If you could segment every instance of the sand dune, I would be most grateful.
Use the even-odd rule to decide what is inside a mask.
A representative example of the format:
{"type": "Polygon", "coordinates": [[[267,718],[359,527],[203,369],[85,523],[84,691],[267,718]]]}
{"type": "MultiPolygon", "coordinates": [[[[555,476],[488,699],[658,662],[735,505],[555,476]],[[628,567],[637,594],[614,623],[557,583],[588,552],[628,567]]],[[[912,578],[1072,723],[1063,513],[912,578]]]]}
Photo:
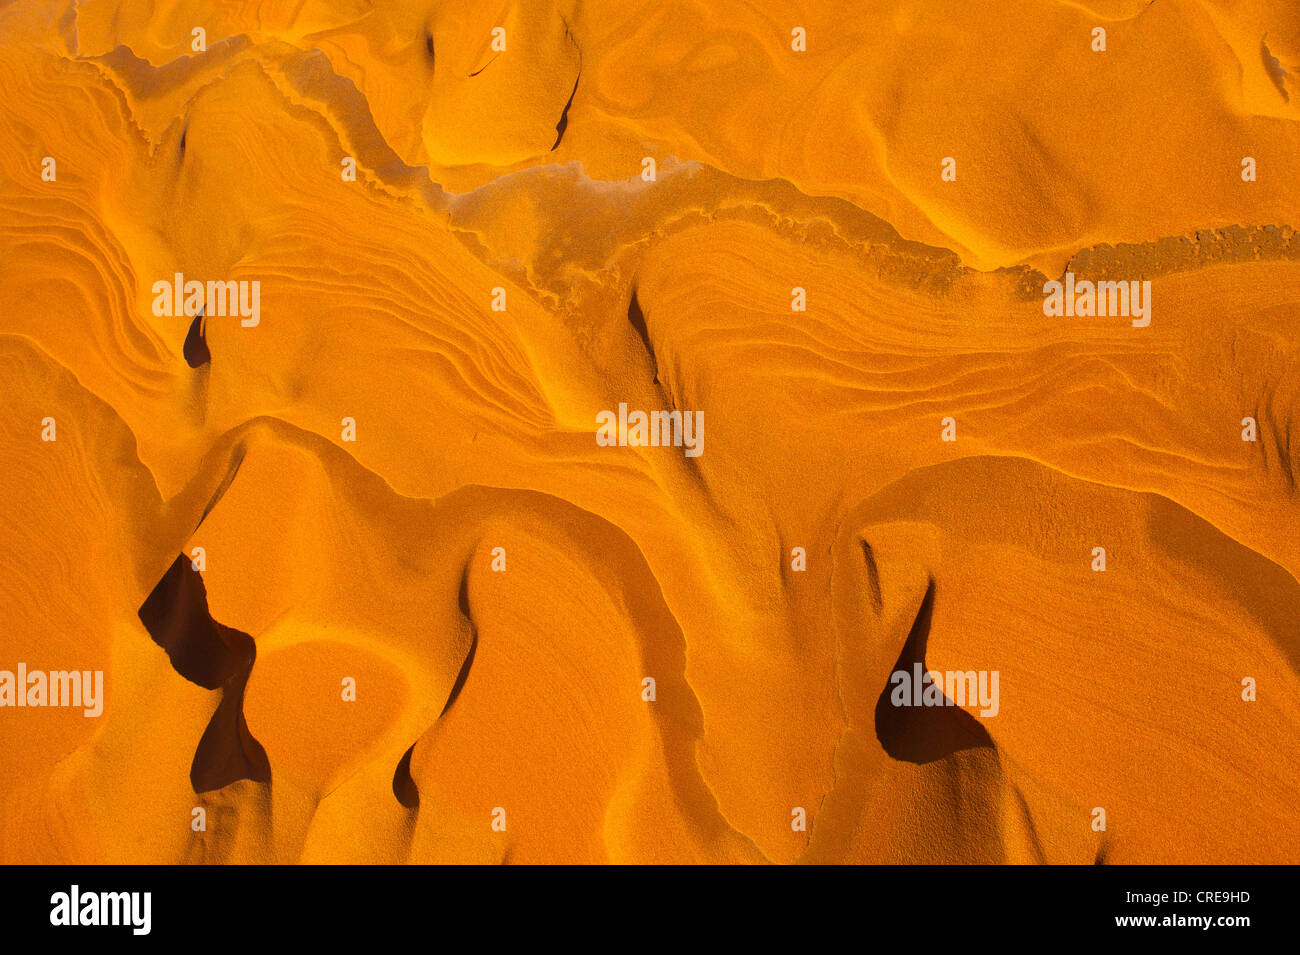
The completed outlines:
{"type": "Polygon", "coordinates": [[[710,4],[234,3],[215,6],[11,1],[0,11],[0,216],[0,468],[5,536],[0,669],[103,671],[103,715],[60,706],[0,707],[0,862],[1154,863],[1294,861],[1300,845],[1300,509],[1296,492],[1300,359],[1299,14],[1260,0],[836,4],[710,4]],[[1046,314],[1045,283],[1147,282],[1149,314],[1046,314]],[[897,673],[998,674],[997,707],[970,700],[894,701],[897,673]],[[701,421],[691,441],[601,443],[597,422],[622,408],[701,421]],[[202,314],[184,304],[184,280],[201,282],[202,314]]]}

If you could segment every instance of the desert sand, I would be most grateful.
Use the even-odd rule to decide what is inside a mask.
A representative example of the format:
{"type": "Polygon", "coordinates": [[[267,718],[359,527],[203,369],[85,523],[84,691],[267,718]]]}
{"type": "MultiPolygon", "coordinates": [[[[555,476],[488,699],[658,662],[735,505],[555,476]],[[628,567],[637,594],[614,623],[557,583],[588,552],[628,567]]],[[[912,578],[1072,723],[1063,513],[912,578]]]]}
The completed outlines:
{"type": "Polygon", "coordinates": [[[47,705],[0,707],[0,862],[1153,863],[1297,862],[1300,849],[1300,7],[1264,0],[762,2],[155,2],[10,0],[0,5],[0,612],[0,669],[103,671],[103,714],[47,705]],[[597,415],[620,408],[703,413],[702,454],[669,443],[597,443],[597,415]],[[912,708],[891,703],[892,674],[921,669],[999,674],[997,714],[973,700],[912,708]],[[1044,283],[1149,281],[1149,325],[1118,314],[1045,315],[1044,283]],[[256,315],[159,309],[175,277],[259,285],[256,315]]]}

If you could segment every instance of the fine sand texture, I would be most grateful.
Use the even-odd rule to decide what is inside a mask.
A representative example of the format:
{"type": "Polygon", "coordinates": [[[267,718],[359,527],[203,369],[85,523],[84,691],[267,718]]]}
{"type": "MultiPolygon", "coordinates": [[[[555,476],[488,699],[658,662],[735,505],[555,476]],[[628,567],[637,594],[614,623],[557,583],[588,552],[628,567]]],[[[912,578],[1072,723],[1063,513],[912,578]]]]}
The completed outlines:
{"type": "Polygon", "coordinates": [[[1295,863],[1300,857],[1300,5],[1280,0],[554,0],[0,0],[0,863],[1295,863]],[[23,672],[103,674],[98,715],[19,681],[23,672]]]}

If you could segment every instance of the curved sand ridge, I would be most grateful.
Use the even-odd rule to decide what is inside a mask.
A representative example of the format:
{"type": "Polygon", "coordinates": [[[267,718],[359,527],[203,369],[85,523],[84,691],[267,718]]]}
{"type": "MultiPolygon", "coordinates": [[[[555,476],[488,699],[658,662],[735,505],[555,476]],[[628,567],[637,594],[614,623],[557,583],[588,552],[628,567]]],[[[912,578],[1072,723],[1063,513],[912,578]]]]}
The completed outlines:
{"type": "Polygon", "coordinates": [[[876,11],[591,4],[475,12],[474,5],[64,6],[19,1],[0,10],[0,135],[25,147],[0,154],[0,360],[9,408],[3,427],[8,633],[0,667],[104,669],[105,712],[0,709],[0,856],[7,861],[1287,861],[1300,841],[1295,779],[1300,601],[1294,426],[1299,390],[1295,177],[1300,23],[1261,4],[999,4],[997,13],[898,4],[876,11]],[[1152,325],[1113,316],[1044,316],[1041,283],[1068,270],[1081,279],[1150,279],[1152,325]],[[596,414],[619,406],[704,412],[703,452],[597,445],[596,414]],[[152,283],[175,275],[262,283],[261,320],[155,315],[152,283]],[[1000,673],[1000,707],[893,708],[889,677],[910,666],[1000,673]],[[808,53],[789,51],[792,24],[808,29],[808,53]],[[1088,49],[1092,26],[1108,28],[1108,52],[1088,49]],[[1241,182],[1242,156],[1257,158],[1259,181],[1241,182]],[[501,24],[511,45],[494,57],[490,30],[501,24]],[[941,157],[957,157],[957,182],[940,180],[941,157]],[[207,52],[189,49],[194,25],[207,29],[207,52]]]}

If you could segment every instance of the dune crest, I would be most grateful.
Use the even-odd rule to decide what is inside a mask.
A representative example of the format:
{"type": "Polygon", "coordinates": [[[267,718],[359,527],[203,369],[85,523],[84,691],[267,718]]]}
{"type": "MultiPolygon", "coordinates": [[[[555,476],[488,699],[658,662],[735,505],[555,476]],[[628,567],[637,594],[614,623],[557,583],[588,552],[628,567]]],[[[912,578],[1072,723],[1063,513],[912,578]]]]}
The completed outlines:
{"type": "Polygon", "coordinates": [[[1265,0],[828,4],[468,3],[253,2],[124,6],[112,0],[11,0],[0,12],[0,306],[0,470],[5,538],[0,671],[101,673],[102,715],[0,685],[0,861],[127,863],[1224,863],[1293,861],[1300,838],[1300,500],[1300,236],[1300,18],[1265,0]]]}

